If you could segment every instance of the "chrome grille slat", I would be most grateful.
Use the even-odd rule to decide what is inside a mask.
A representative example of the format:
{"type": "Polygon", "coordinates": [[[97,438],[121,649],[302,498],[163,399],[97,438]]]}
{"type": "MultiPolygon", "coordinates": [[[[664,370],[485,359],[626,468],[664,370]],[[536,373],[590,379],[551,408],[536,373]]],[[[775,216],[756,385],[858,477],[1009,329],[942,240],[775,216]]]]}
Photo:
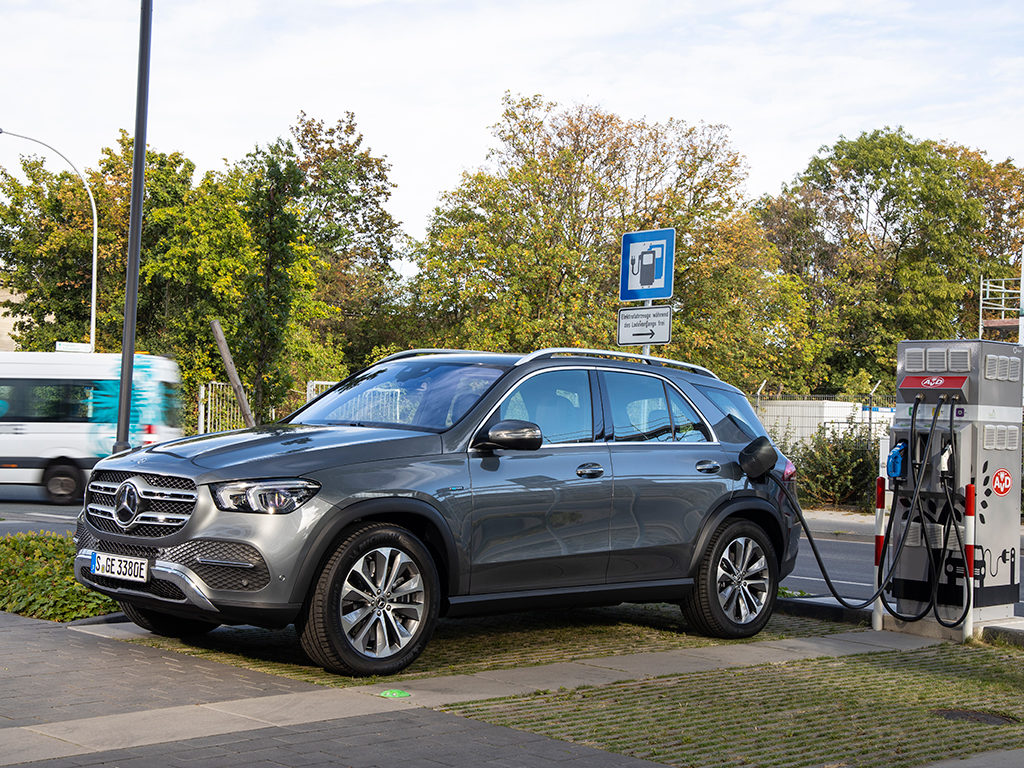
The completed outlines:
{"type": "Polygon", "coordinates": [[[87,517],[93,526],[105,532],[147,538],[167,536],[177,532],[188,522],[197,502],[198,494],[196,484],[190,478],[154,474],[107,470],[96,470],[89,484],[85,508],[87,517]],[[128,523],[121,523],[116,513],[116,496],[119,486],[129,479],[137,490],[140,503],[138,514],[128,523]]]}

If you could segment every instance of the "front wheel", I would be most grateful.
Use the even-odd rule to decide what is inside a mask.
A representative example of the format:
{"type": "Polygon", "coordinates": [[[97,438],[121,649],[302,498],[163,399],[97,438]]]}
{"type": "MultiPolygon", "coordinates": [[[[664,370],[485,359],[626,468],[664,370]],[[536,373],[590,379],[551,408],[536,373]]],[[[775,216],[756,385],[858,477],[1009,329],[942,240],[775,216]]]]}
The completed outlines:
{"type": "Polygon", "coordinates": [[[320,573],[305,613],[297,627],[302,648],[312,660],[331,672],[361,676],[393,674],[408,666],[419,656],[432,634],[439,608],[439,581],[433,559],[424,545],[408,529],[385,523],[369,523],[353,530],[331,555],[320,573]]]}
{"type": "Polygon", "coordinates": [[[778,589],[778,561],[769,537],[760,526],[747,520],[734,520],[723,524],[713,535],[699,567],[695,586],[692,592],[680,605],[689,624],[704,633],[715,637],[738,638],[754,636],[765,626],[773,611],[778,589]]]}

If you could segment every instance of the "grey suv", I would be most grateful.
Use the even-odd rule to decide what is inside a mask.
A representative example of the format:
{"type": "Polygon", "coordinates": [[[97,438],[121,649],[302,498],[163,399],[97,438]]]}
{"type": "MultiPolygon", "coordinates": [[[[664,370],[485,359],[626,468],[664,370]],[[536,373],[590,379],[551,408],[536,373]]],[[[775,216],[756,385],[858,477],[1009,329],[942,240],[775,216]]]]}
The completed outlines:
{"type": "MultiPolygon", "coordinates": [[[[295,623],[304,651],[327,670],[362,675],[394,673],[413,662],[429,640],[437,617],[533,608],[655,601],[677,602],[688,624],[706,634],[738,638],[758,633],[772,613],[779,580],[793,569],[799,535],[792,510],[783,503],[778,487],[741,471],[741,450],[765,432],[742,393],[703,368],[674,361],[598,350],[546,349],[525,356],[452,350],[415,350],[395,354],[352,376],[278,423],[244,430],[186,438],[109,457],[95,465],[77,531],[76,576],[82,583],[116,599],[133,622],[159,634],[192,635],[225,623],[278,627],[295,623]]],[[[793,465],[770,449],[767,466],[791,484],[793,465]]]]}

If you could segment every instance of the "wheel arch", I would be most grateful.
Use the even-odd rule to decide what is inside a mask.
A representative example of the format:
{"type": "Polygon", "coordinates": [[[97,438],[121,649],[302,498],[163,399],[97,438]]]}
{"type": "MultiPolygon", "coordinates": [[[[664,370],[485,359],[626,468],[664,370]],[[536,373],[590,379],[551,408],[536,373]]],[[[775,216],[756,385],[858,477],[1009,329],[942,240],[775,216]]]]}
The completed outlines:
{"type": "Polygon", "coordinates": [[[695,575],[715,531],[727,521],[742,519],[748,520],[760,526],[769,538],[775,551],[776,559],[781,569],[785,554],[786,540],[784,534],[784,528],[779,510],[770,501],[758,496],[743,496],[727,501],[706,518],[699,533],[692,554],[687,575],[695,575]]]}
{"type": "Polygon", "coordinates": [[[299,594],[292,593],[296,602],[305,603],[315,584],[317,576],[324,564],[354,524],[366,522],[387,522],[406,528],[420,539],[433,557],[442,591],[442,607],[450,594],[457,593],[460,575],[457,547],[446,520],[438,510],[425,502],[417,499],[393,497],[382,497],[357,502],[340,510],[317,534],[300,568],[295,588],[299,594]]]}

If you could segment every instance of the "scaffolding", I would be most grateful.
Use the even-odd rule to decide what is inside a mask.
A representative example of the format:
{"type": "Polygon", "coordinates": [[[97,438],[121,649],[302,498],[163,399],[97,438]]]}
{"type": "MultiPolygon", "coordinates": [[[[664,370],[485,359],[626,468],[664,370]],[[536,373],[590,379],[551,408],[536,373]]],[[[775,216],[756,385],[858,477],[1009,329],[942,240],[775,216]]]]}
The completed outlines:
{"type": "Polygon", "coordinates": [[[1012,332],[1016,328],[1018,341],[1024,340],[1024,317],[1022,317],[1021,278],[987,278],[981,277],[979,281],[979,314],[978,339],[984,338],[984,329],[993,329],[1012,332]]]}

